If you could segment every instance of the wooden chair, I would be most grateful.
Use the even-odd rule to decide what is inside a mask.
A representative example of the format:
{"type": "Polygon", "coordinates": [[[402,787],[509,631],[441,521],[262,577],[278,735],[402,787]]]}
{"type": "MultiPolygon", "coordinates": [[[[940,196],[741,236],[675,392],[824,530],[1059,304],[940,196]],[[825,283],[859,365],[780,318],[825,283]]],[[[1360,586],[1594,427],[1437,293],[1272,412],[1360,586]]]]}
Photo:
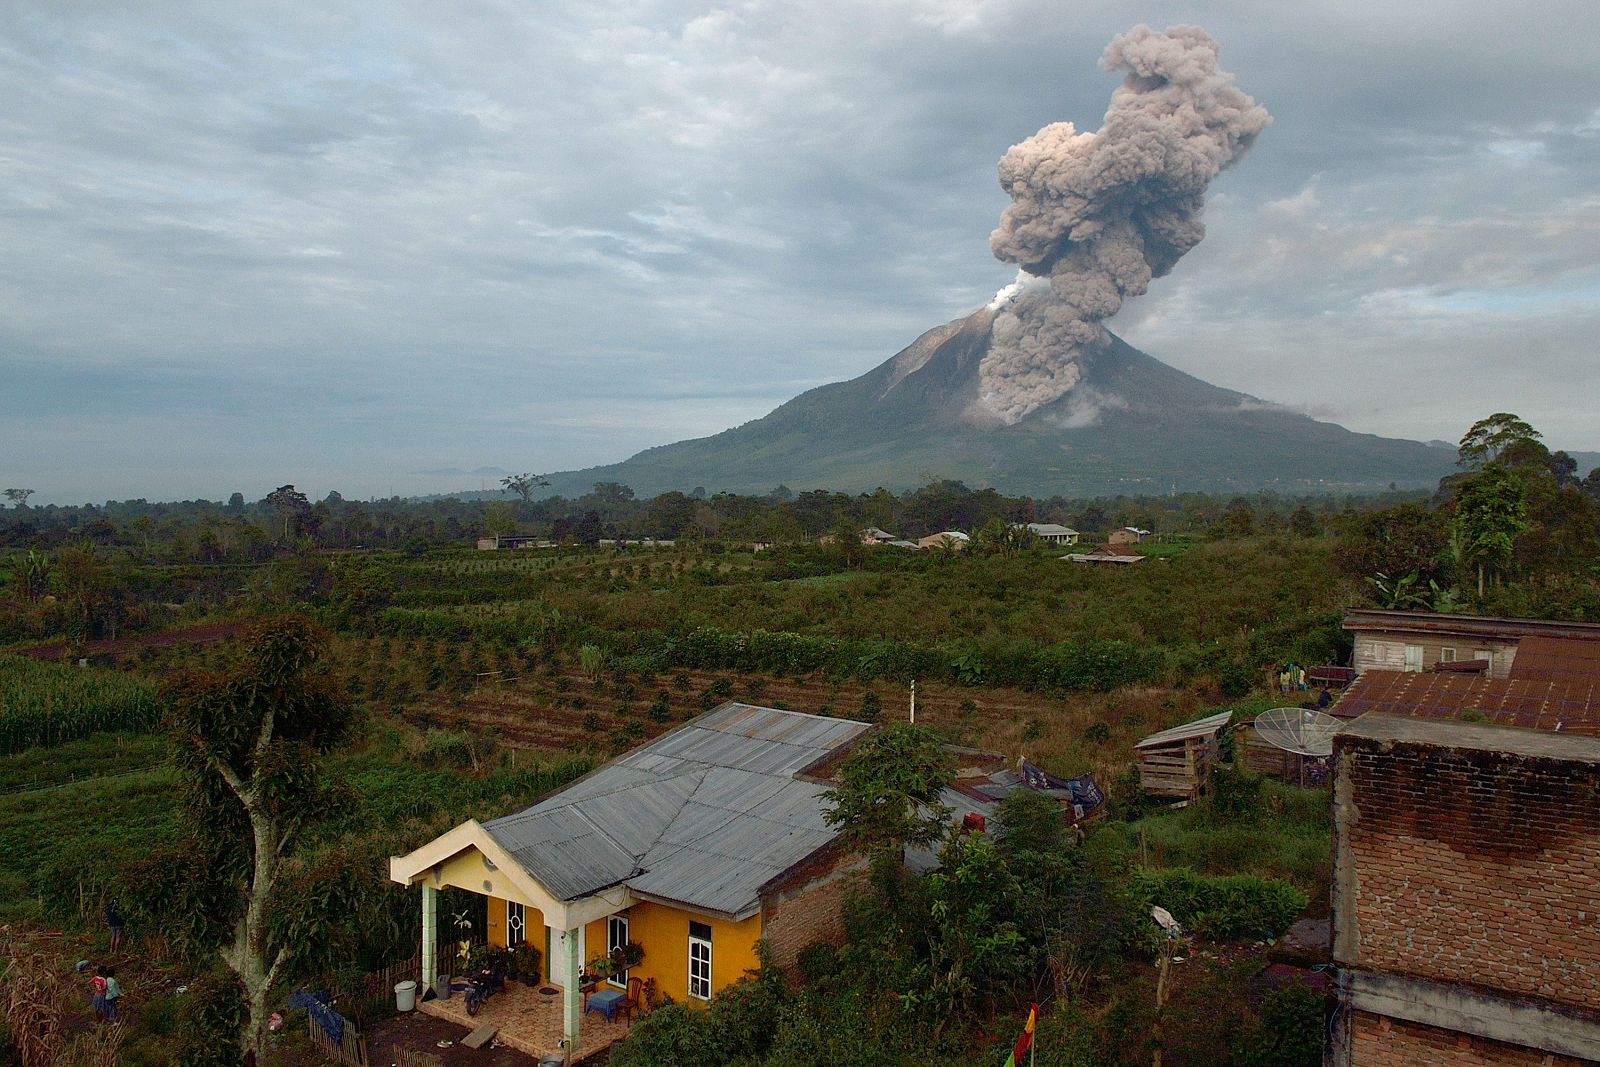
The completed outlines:
{"type": "Polygon", "coordinates": [[[619,1009],[626,1013],[630,1024],[645,1002],[643,994],[644,982],[640,977],[629,977],[627,985],[627,996],[619,1005],[619,1009]]]}

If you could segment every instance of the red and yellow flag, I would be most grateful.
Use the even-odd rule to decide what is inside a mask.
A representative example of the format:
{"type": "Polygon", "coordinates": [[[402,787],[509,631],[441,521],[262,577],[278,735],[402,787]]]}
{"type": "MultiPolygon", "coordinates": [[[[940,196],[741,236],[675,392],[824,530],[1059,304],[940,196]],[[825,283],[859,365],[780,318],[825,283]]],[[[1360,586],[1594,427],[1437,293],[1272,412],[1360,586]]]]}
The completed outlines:
{"type": "Polygon", "coordinates": [[[1030,1009],[1023,1032],[1019,1037],[1010,1056],[1006,1062],[1005,1067],[1020,1067],[1032,1046],[1038,1012],[1038,1004],[1033,1004],[1030,1009]]]}

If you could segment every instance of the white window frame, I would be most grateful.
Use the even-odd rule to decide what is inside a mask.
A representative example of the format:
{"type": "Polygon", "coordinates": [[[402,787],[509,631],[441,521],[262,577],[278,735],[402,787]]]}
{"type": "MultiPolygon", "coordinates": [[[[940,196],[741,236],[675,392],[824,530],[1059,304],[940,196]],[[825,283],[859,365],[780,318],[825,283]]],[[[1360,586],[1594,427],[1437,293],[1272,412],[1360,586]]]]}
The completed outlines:
{"type": "Polygon", "coordinates": [[[693,999],[707,1001],[711,1000],[713,989],[713,944],[710,936],[711,928],[709,924],[701,923],[691,920],[689,928],[688,945],[688,995],[693,999]],[[706,930],[708,936],[702,937],[696,934],[695,926],[701,926],[706,930]],[[697,967],[703,963],[703,975],[697,975],[697,967]],[[697,981],[703,985],[697,990],[697,981]]]}
{"type": "Polygon", "coordinates": [[[1440,662],[1451,663],[1456,661],[1456,648],[1449,646],[1445,646],[1441,648],[1441,655],[1440,662]]]}
{"type": "Polygon", "coordinates": [[[1414,673],[1424,671],[1423,661],[1425,652],[1424,646],[1408,644],[1404,646],[1404,671],[1414,673]]]}
{"type": "MultiPolygon", "coordinates": [[[[619,913],[607,917],[607,951],[608,955],[617,948],[627,944],[630,940],[630,923],[628,915],[619,913]]],[[[627,989],[629,972],[625,970],[607,977],[608,984],[621,989],[627,989]]]]}
{"type": "Polygon", "coordinates": [[[519,944],[526,942],[527,934],[526,906],[518,902],[507,900],[506,905],[505,930],[506,947],[513,948],[519,944]]]}

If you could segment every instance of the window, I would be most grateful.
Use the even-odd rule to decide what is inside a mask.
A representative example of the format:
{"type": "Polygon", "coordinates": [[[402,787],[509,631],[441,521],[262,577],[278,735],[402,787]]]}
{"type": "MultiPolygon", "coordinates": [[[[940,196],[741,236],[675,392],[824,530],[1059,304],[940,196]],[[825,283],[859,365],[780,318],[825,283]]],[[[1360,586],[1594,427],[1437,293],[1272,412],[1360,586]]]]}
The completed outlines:
{"type": "Polygon", "coordinates": [[[1423,668],[1423,645],[1405,645],[1404,650],[1404,671],[1409,672],[1421,672],[1423,668]]]}
{"type": "Polygon", "coordinates": [[[712,930],[708,924],[692,921],[689,924],[689,997],[709,1001],[712,993],[712,930]]]}
{"type": "Polygon", "coordinates": [[[1479,649],[1474,651],[1474,659],[1481,660],[1489,664],[1489,668],[1492,673],[1493,666],[1493,654],[1492,650],[1486,649],[1479,649]]]}
{"type": "Polygon", "coordinates": [[[1456,649],[1452,647],[1442,647],[1440,661],[1450,663],[1456,661],[1456,649]]]}
{"type": "MultiPolygon", "coordinates": [[[[607,954],[629,943],[629,921],[626,915],[613,915],[608,918],[607,937],[607,954]]],[[[612,974],[608,979],[609,984],[626,990],[629,973],[625,970],[612,974]]]]}
{"type": "Polygon", "coordinates": [[[513,948],[526,940],[526,910],[524,904],[508,901],[506,907],[506,945],[513,948]]]}

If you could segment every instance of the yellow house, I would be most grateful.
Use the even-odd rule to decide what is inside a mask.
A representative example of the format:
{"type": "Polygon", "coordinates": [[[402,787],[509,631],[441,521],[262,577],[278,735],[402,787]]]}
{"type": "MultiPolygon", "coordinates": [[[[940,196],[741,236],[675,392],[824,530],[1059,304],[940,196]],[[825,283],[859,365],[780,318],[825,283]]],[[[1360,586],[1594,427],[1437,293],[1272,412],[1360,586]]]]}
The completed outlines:
{"type": "Polygon", "coordinates": [[[423,982],[431,985],[438,975],[438,889],[453,886],[488,897],[489,941],[499,947],[528,943],[543,950],[547,980],[563,989],[565,1047],[577,1049],[582,1005],[578,979],[587,962],[631,941],[644,949],[643,960],[629,972],[608,979],[620,989],[636,977],[681,1002],[702,1003],[758,965],[756,943],[763,940],[777,963],[789,967],[805,945],[838,935],[839,906],[861,862],[835,847],[836,832],[824,822],[824,773],[869,727],[864,723],[731,703],[710,711],[523,810],[482,824],[469,821],[389,864],[394,882],[421,886],[423,982]]]}

